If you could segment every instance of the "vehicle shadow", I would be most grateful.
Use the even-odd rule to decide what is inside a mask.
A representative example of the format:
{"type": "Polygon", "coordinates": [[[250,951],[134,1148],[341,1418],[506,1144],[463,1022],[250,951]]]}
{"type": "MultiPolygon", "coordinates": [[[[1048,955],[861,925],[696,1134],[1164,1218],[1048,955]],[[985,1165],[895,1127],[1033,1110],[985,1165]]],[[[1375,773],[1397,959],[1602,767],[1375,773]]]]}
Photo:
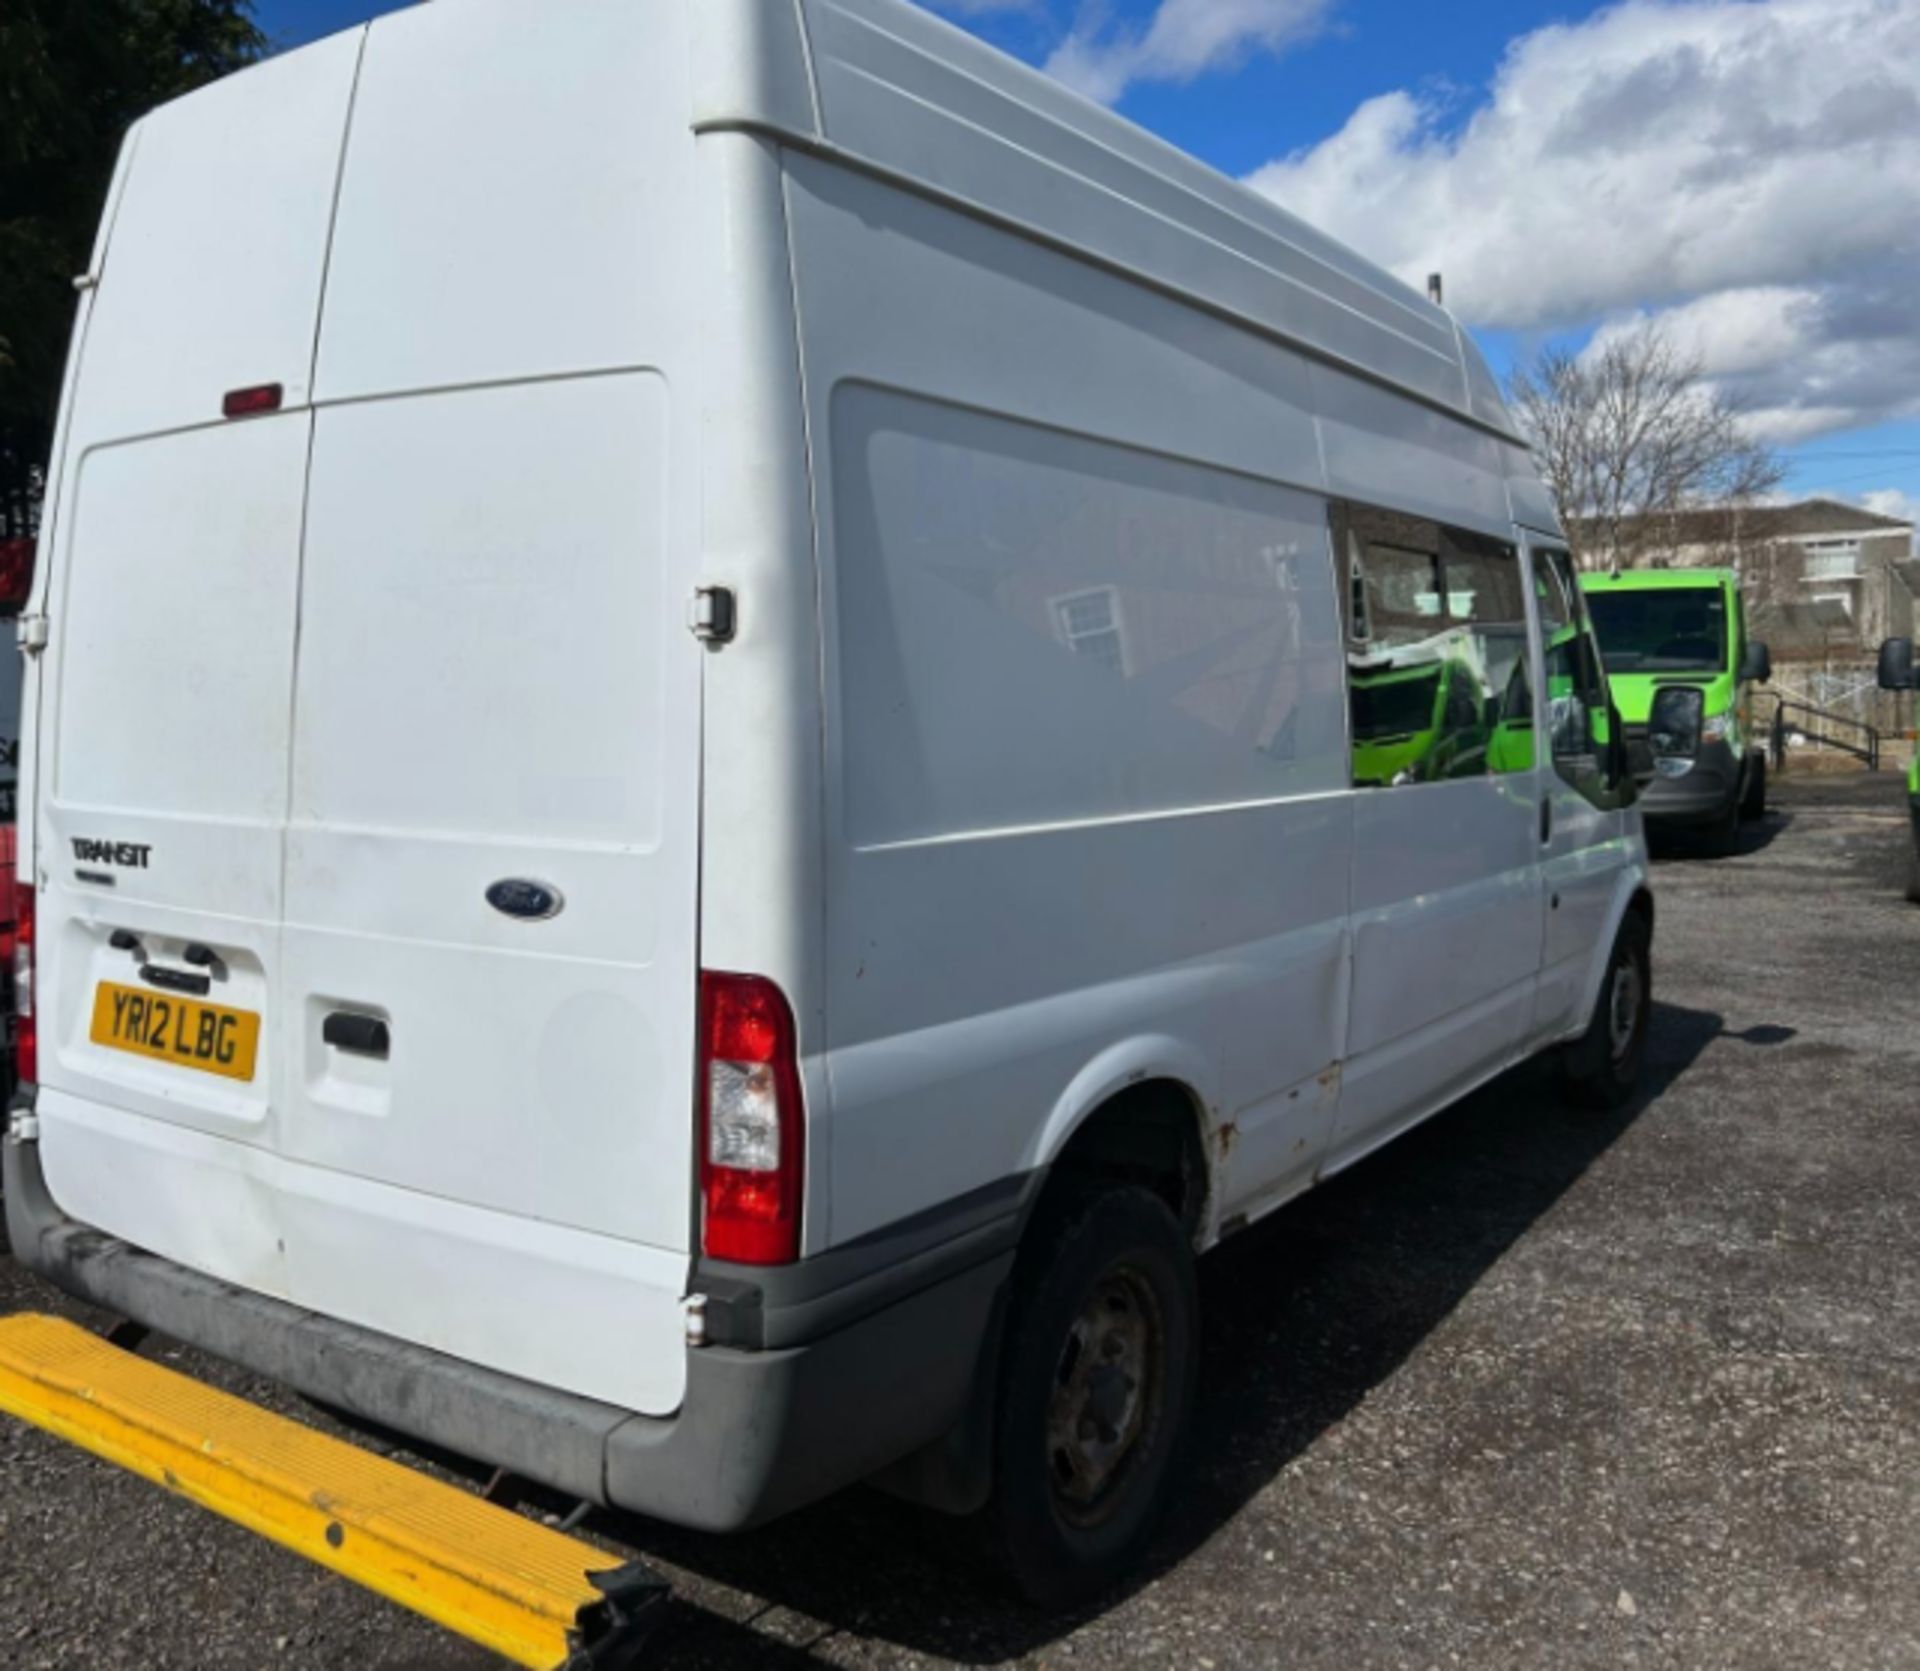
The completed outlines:
{"type": "Polygon", "coordinates": [[[1647,828],[1649,854],[1657,862],[1678,860],[1715,862],[1749,857],[1764,851],[1789,830],[1795,821],[1795,813],[1770,805],[1761,818],[1740,823],[1732,849],[1725,851],[1716,850],[1711,843],[1711,838],[1701,832],[1684,828],[1670,829],[1650,823],[1647,828]]]}
{"type": "Polygon", "coordinates": [[[613,1513],[589,1522],[600,1533],[678,1568],[682,1588],[658,1644],[658,1664],[716,1667],[798,1663],[815,1641],[845,1631],[965,1664],[989,1664],[1038,1650],[1181,1563],[1399,1367],[1492,1266],[1715,1040],[1726,1035],[1760,1048],[1786,1043],[1794,1030],[1769,1026],[1730,1036],[1720,1015],[1655,1002],[1644,1093],[1614,1115],[1574,1113],[1558,1099],[1550,1063],[1528,1063],[1219,1249],[1202,1263],[1202,1394],[1178,1499],[1149,1565],[1129,1587],[1078,1613],[1044,1615],[1008,1597],[967,1527],[863,1489],[846,1493],[756,1533],[716,1539],[613,1513]],[[738,1592],[767,1599],[757,1610],[743,1607],[738,1592]]]}

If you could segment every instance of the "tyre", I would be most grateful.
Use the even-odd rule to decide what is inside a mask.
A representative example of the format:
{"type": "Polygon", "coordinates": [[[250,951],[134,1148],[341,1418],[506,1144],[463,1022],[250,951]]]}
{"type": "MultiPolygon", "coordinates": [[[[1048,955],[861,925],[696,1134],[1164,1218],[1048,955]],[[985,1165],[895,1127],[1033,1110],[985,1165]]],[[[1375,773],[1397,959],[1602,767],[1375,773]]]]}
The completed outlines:
{"type": "Polygon", "coordinates": [[[1622,1106],[1635,1094],[1644,1057],[1652,991],[1649,929],[1645,917],[1631,911],[1623,922],[1613,948],[1590,1023],[1582,1037],[1566,1049],[1562,1059],[1564,1088],[1570,1101],[1589,1109],[1608,1110],[1622,1106]]]}
{"type": "Polygon", "coordinates": [[[1767,763],[1764,755],[1755,755],[1750,766],[1746,788],[1741,802],[1740,817],[1749,822],[1763,819],[1766,809],[1766,795],[1767,763]]]}
{"type": "Polygon", "coordinates": [[[985,1512],[988,1530],[1011,1581],[1031,1602],[1051,1608],[1083,1601],[1109,1588],[1141,1559],[1160,1518],[1181,1452],[1193,1398],[1198,1306],[1192,1249],[1177,1219],[1159,1198],[1140,1187],[1072,1188],[1070,1194],[1043,1207],[1016,1264],[996,1409],[993,1499],[985,1512]]]}
{"type": "Polygon", "coordinates": [[[1906,894],[1907,900],[1920,905],[1920,837],[1916,837],[1916,847],[1910,856],[1906,894]]]}
{"type": "Polygon", "coordinates": [[[1737,849],[1744,810],[1744,801],[1737,788],[1725,806],[1702,831],[1703,844],[1710,854],[1717,857],[1731,856],[1737,849]]]}

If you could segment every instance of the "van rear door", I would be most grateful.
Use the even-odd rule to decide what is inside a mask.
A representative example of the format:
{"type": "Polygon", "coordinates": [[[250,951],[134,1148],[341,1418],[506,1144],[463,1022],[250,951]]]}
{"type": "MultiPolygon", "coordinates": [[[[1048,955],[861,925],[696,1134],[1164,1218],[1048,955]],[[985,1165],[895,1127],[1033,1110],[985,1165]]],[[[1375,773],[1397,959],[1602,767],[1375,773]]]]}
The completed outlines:
{"type": "Polygon", "coordinates": [[[289,1292],[270,1167],[280,1139],[285,1065],[269,1024],[276,1011],[291,670],[297,618],[302,509],[312,418],[307,402],[333,196],[360,45],[357,34],[278,60],[152,114],[133,132],[67,416],[68,444],[53,533],[49,642],[40,673],[37,863],[42,1157],[53,1195],[72,1215],[198,1268],[279,1296],[289,1292]],[[167,971],[258,1031],[230,1074],[181,1065],[126,1046],[145,1041],[168,1047],[178,994],[155,986],[143,970],[167,971]],[[278,385],[280,410],[232,423],[221,417],[227,391],[278,385]],[[118,1045],[100,1041],[95,1009],[117,995],[148,1021],[118,1045]]]}
{"type": "MultiPolygon", "coordinates": [[[[397,13],[366,32],[347,141],[333,125],[314,285],[301,343],[312,362],[312,408],[148,444],[168,482],[111,480],[95,520],[83,495],[74,584],[96,600],[68,624],[67,678],[90,693],[87,732],[62,731],[62,763],[87,761],[86,805],[140,810],[124,827],[153,850],[152,879],[200,866],[185,913],[134,912],[138,884],[89,895],[88,958],[61,971],[63,1017],[77,1017],[119,954],[103,938],[111,914],[174,956],[198,936],[231,968],[221,1000],[262,1015],[261,1072],[248,1084],[94,1049],[76,1019],[60,1035],[87,1075],[59,1120],[70,1161],[49,1174],[69,1211],[153,1248],[324,1313],[534,1380],[654,1414],[677,1408],[685,1379],[683,1300],[691,1250],[700,649],[683,624],[698,536],[691,430],[668,390],[698,327],[682,9],[579,0],[556,27],[536,7],[475,0],[397,13]],[[107,1124],[126,1158],[130,1076],[151,1087],[137,1125],[193,1145],[191,1164],[141,1204],[81,1179],[74,1127],[107,1124]],[[159,578],[121,605],[125,548],[164,490],[176,528],[159,578]],[[145,680],[165,680],[161,734],[101,751],[93,736],[110,709],[136,722],[145,680]],[[117,638],[72,637],[102,613],[131,622],[117,638]],[[244,1180],[245,1194],[203,1187],[226,1173],[244,1180]],[[86,544],[92,526],[115,528],[111,549],[86,544]]],[[[230,215],[263,215],[281,188],[263,176],[226,192],[230,215]]]]}

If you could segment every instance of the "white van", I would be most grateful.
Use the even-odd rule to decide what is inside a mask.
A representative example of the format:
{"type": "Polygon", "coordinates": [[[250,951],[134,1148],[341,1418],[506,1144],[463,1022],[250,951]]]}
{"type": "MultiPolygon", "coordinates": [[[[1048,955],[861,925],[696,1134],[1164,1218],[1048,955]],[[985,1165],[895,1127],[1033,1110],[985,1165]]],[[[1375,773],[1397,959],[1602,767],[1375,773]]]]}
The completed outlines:
{"type": "Polygon", "coordinates": [[[1085,1592],[1141,1549],[1193,1397],[1195,1255],[1526,1056],[1557,1045],[1587,1098],[1629,1095],[1646,1025],[1651,904],[1631,775],[1550,506],[1480,357],[1445,313],[1270,204],[900,0],[438,0],[265,64],[152,114],[128,138],[82,297],[39,577],[29,610],[22,874],[32,918],[25,1077],[4,1162],[15,1254],[64,1288],[343,1407],[578,1495],[709,1529],[744,1527],[867,1476],[955,1512],[990,1508],[1023,1583],[1046,1598],[1085,1592]]]}

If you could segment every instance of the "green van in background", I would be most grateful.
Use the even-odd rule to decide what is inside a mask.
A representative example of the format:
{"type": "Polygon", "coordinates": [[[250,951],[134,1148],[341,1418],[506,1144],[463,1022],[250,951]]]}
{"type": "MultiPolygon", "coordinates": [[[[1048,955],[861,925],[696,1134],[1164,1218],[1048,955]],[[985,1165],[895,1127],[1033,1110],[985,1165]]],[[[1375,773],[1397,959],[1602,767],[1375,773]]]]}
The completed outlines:
{"type": "Polygon", "coordinates": [[[1752,723],[1752,687],[1772,676],[1768,646],[1748,637],[1737,577],[1731,569],[1705,568],[1583,573],[1580,582],[1629,743],[1646,741],[1656,772],[1639,801],[1649,826],[1701,831],[1716,851],[1731,851],[1742,820],[1761,817],[1766,801],[1766,755],[1752,723]]]}
{"type": "MultiPolygon", "coordinates": [[[[1878,682],[1881,688],[1893,691],[1915,692],[1920,686],[1920,679],[1916,678],[1913,640],[1902,637],[1889,639],[1882,644],[1879,655],[1878,682]]],[[[1920,737],[1916,737],[1916,752],[1907,772],[1907,793],[1913,837],[1913,847],[1907,885],[1907,898],[1920,904],[1920,737]]],[[[1920,727],[1920,702],[1916,702],[1915,722],[1920,727]]]]}

